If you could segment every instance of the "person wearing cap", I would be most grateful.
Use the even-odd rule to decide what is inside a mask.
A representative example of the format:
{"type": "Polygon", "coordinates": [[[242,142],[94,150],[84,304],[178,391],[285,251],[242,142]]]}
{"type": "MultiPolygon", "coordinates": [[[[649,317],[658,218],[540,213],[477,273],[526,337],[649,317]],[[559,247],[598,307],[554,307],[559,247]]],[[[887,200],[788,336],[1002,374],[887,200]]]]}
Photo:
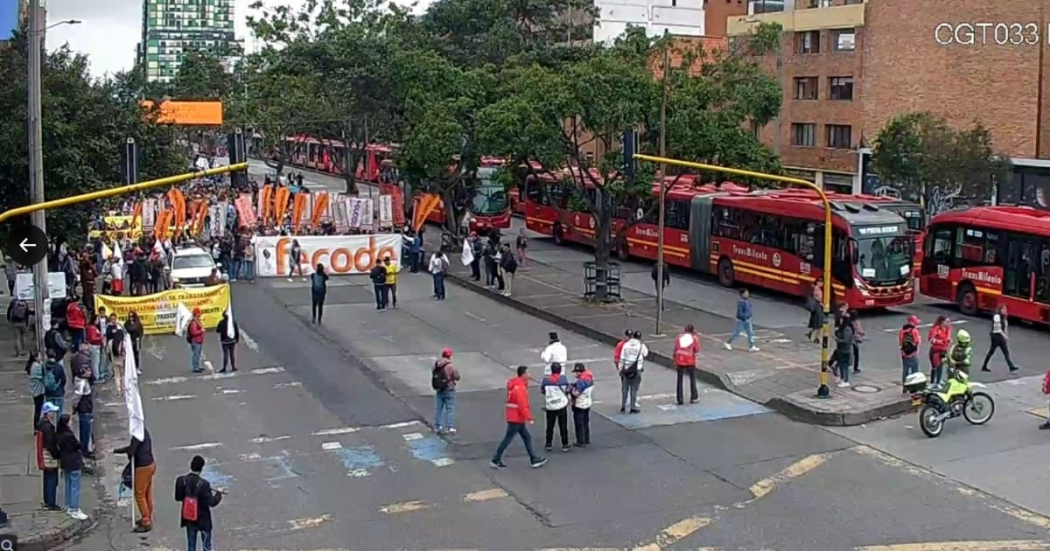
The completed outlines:
{"type": "Polygon", "coordinates": [[[575,380],[572,384],[571,389],[574,430],[577,447],[587,447],[590,443],[590,409],[593,403],[592,395],[594,386],[593,375],[588,371],[583,363],[576,362],[573,369],[575,380]]]}
{"type": "Polygon", "coordinates": [[[696,357],[700,351],[700,342],[699,337],[695,332],[694,326],[689,323],[675,341],[674,356],[674,363],[676,367],[677,377],[676,396],[678,405],[683,405],[684,401],[683,383],[685,374],[689,375],[690,387],[690,403],[696,403],[699,398],[696,380],[696,357]]]}
{"type": "Polygon", "coordinates": [[[560,342],[560,338],[556,332],[550,332],[548,345],[541,354],[542,361],[546,364],[544,372],[544,376],[551,375],[551,365],[556,362],[563,365],[567,364],[567,348],[560,342]]]}
{"type": "MultiPolygon", "coordinates": [[[[902,385],[909,375],[918,371],[919,367],[918,354],[922,340],[918,327],[921,322],[917,316],[911,315],[906,321],[898,335],[898,340],[902,361],[902,385]]],[[[907,394],[908,390],[903,387],[903,393],[907,394]]]]}
{"type": "Polygon", "coordinates": [[[192,312],[192,317],[187,328],[187,342],[189,343],[191,352],[191,368],[193,373],[201,373],[202,369],[200,364],[202,348],[204,340],[205,332],[201,319],[202,312],[200,308],[194,308],[192,312]]]}
{"type": "Polygon", "coordinates": [[[618,370],[623,347],[626,342],[630,339],[632,334],[632,330],[628,329],[624,331],[624,336],[619,341],[614,349],[614,355],[613,359],[614,363],[614,368],[618,370]]]}
{"type": "Polygon", "coordinates": [[[42,472],[44,508],[51,511],[56,511],[60,510],[57,504],[57,490],[59,482],[59,451],[57,447],[56,432],[56,416],[61,408],[51,402],[44,402],[41,412],[41,418],[36,428],[36,455],[38,467],[42,472]]]}
{"type": "Polygon", "coordinates": [[[644,360],[649,352],[647,347],[641,340],[641,332],[633,331],[630,338],[624,345],[621,351],[621,357],[618,370],[621,381],[621,413],[627,411],[629,405],[631,414],[640,413],[640,406],[637,398],[644,369],[644,360]]]}
{"type": "Polygon", "coordinates": [[[508,380],[506,387],[507,393],[505,408],[505,417],[507,426],[505,435],[498,447],[494,456],[490,462],[490,466],[497,469],[502,469],[507,467],[502,460],[503,455],[515,436],[520,436],[530,459],[531,466],[538,469],[547,463],[547,459],[536,455],[532,447],[532,441],[528,426],[534,422],[531,412],[527,390],[528,381],[527,366],[522,365],[517,367],[516,376],[508,380]]]}
{"type": "Polygon", "coordinates": [[[439,434],[455,434],[454,419],[455,394],[456,386],[461,377],[451,360],[453,353],[452,348],[444,348],[439,359],[434,363],[432,371],[432,386],[435,391],[435,402],[434,431],[439,434]]]}

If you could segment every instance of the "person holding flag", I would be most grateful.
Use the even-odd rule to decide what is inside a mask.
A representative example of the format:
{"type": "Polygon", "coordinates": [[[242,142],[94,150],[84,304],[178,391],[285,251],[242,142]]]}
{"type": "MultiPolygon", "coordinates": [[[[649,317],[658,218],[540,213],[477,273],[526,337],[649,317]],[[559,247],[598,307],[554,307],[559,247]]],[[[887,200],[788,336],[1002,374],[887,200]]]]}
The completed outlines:
{"type": "Polygon", "coordinates": [[[233,372],[237,372],[235,349],[240,337],[239,328],[233,318],[232,307],[224,312],[222,318],[217,327],[217,332],[219,336],[223,354],[223,365],[219,373],[226,373],[228,364],[233,372]]]}
{"type": "MultiPolygon", "coordinates": [[[[153,495],[152,488],[153,478],[156,472],[156,464],[152,449],[152,441],[150,433],[145,427],[143,407],[139,390],[137,370],[133,359],[130,354],[125,354],[124,379],[126,405],[128,410],[130,443],[126,446],[112,450],[116,454],[126,454],[130,461],[134,502],[138,508],[140,516],[133,531],[137,533],[143,533],[152,531],[153,495]]],[[[124,338],[124,347],[127,351],[132,345],[130,341],[131,337],[125,333],[124,338]]]]}

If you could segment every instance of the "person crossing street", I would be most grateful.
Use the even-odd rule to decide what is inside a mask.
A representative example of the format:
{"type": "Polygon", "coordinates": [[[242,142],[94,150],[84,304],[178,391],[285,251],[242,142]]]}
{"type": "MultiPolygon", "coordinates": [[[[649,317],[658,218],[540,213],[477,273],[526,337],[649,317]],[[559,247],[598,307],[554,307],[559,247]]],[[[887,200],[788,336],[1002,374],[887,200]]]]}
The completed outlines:
{"type": "Polygon", "coordinates": [[[534,423],[529,404],[527,389],[528,381],[527,366],[522,365],[517,367],[516,376],[507,381],[507,394],[505,410],[505,416],[507,425],[505,434],[489,464],[492,468],[500,469],[508,467],[502,460],[503,455],[515,436],[520,436],[530,459],[531,466],[536,469],[546,464],[548,460],[544,457],[536,455],[532,447],[532,438],[527,426],[534,423]]]}

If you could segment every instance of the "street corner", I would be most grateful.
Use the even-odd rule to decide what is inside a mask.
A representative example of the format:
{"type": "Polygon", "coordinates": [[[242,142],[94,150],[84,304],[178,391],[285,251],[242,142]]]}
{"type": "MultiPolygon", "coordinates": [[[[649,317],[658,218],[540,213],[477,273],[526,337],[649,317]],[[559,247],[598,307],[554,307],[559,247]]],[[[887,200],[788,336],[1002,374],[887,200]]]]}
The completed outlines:
{"type": "Polygon", "coordinates": [[[66,542],[80,537],[89,531],[96,523],[95,517],[80,521],[71,518],[63,512],[50,512],[37,510],[28,512],[9,514],[9,527],[0,530],[0,545],[5,541],[5,536],[12,536],[17,537],[17,547],[2,547],[14,551],[43,551],[50,550],[66,542]]]}

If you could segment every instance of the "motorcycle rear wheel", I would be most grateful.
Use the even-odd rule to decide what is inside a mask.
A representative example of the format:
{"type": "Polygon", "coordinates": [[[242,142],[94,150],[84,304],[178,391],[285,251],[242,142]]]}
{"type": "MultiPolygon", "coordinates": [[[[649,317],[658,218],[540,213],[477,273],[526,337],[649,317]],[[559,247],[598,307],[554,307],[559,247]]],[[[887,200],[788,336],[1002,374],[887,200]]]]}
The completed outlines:
{"type": "Polygon", "coordinates": [[[924,405],[919,413],[919,422],[921,430],[930,438],[937,438],[943,431],[944,425],[944,421],[938,420],[940,412],[935,406],[929,405],[924,405]]]}
{"type": "Polygon", "coordinates": [[[963,405],[963,417],[970,423],[974,425],[981,425],[988,422],[994,414],[995,408],[995,403],[991,396],[983,392],[974,392],[963,405]]]}

